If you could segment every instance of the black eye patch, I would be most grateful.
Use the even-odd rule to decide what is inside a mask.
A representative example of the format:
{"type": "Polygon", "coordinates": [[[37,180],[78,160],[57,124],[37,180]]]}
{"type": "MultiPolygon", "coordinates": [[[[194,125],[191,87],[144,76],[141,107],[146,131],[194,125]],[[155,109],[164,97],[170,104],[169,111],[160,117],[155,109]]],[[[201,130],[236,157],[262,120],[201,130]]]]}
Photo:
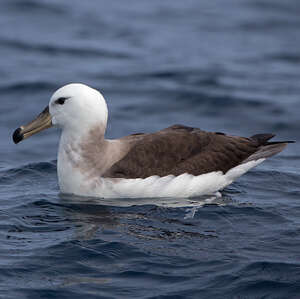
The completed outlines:
{"type": "Polygon", "coordinates": [[[58,98],[55,102],[56,104],[63,105],[68,98],[66,97],[62,97],[58,98]]]}

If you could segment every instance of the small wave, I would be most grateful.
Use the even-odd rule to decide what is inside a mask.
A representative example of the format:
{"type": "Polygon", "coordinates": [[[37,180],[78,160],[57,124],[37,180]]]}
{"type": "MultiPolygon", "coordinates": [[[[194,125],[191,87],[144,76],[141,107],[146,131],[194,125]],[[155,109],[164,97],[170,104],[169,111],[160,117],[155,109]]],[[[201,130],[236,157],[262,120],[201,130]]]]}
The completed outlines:
{"type": "Polygon", "coordinates": [[[16,1],[6,1],[8,2],[4,4],[8,10],[13,10],[17,12],[27,13],[25,12],[27,12],[31,14],[34,13],[40,13],[38,14],[44,13],[48,15],[50,13],[57,15],[61,15],[66,13],[67,9],[64,9],[62,5],[56,5],[53,3],[44,1],[24,0],[18,0],[16,1]]]}
{"type": "Polygon", "coordinates": [[[26,179],[26,181],[32,179],[39,179],[44,175],[52,175],[57,172],[56,171],[56,161],[51,161],[53,162],[44,162],[32,163],[18,167],[14,168],[6,169],[0,171],[0,184],[16,183],[17,182],[22,185],[22,178],[26,179]]]}
{"type": "Polygon", "coordinates": [[[235,294],[251,296],[251,294],[256,296],[266,297],[274,294],[274,290],[276,290],[276,296],[284,298],[289,294],[293,296],[299,292],[299,285],[297,288],[296,286],[298,282],[297,280],[300,270],[300,265],[296,263],[275,262],[267,261],[262,261],[260,262],[254,262],[244,267],[236,273],[236,278],[232,285],[235,285],[234,290],[235,294]]]}
{"type": "Polygon", "coordinates": [[[277,19],[279,20],[270,20],[272,19],[265,21],[260,21],[256,20],[256,22],[245,22],[240,25],[239,28],[246,31],[254,31],[269,32],[273,32],[275,28],[276,29],[293,29],[299,26],[299,22],[290,20],[288,19],[284,20],[277,19]]]}
{"type": "Polygon", "coordinates": [[[107,50],[98,48],[88,47],[85,48],[77,46],[70,47],[58,45],[50,44],[44,44],[30,43],[25,41],[19,40],[6,39],[2,38],[0,41],[2,46],[19,50],[23,53],[25,51],[30,51],[37,52],[54,55],[61,54],[71,56],[83,57],[81,56],[90,57],[100,57],[113,58],[126,59],[131,58],[131,54],[116,51],[111,49],[107,50]]]}
{"type": "Polygon", "coordinates": [[[297,53],[283,53],[275,55],[271,55],[264,57],[267,59],[278,61],[281,61],[291,63],[291,64],[300,63],[300,55],[297,53]]]}
{"type": "Polygon", "coordinates": [[[17,83],[11,83],[4,85],[3,84],[0,88],[0,93],[10,93],[29,92],[34,92],[47,90],[54,90],[58,86],[49,82],[42,81],[28,82],[22,82],[18,81],[17,83]]]}
{"type": "Polygon", "coordinates": [[[200,86],[209,86],[213,87],[220,86],[219,77],[220,73],[216,71],[215,73],[210,71],[204,73],[197,70],[189,70],[191,69],[183,70],[177,69],[171,70],[159,70],[152,72],[135,74],[136,79],[146,78],[153,79],[171,79],[181,84],[188,84],[200,86]]]}
{"type": "Polygon", "coordinates": [[[266,188],[266,185],[273,189],[279,191],[277,192],[283,191],[287,192],[292,191],[296,188],[300,186],[300,175],[297,173],[285,170],[280,171],[274,170],[252,170],[251,172],[247,173],[247,175],[239,179],[247,184],[252,185],[255,180],[256,183],[259,179],[259,184],[257,184],[256,188],[260,186],[262,188],[266,188]]]}

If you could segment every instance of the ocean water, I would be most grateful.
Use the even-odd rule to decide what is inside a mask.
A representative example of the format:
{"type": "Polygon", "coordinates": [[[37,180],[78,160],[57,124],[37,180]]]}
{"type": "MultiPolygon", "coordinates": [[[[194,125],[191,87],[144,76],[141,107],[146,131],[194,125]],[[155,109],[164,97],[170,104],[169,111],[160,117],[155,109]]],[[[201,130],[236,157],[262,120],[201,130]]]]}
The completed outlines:
{"type": "Polygon", "coordinates": [[[1,0],[0,5],[0,100],[0,298],[6,298],[278,298],[300,298],[300,37],[300,4],[298,0],[269,0],[157,1],[1,0]],[[259,133],[275,133],[277,140],[297,140],[281,154],[271,158],[222,191],[222,198],[117,200],[94,200],[61,195],[57,184],[56,159],[59,131],[50,129],[17,145],[13,144],[11,136],[15,128],[31,120],[46,106],[53,91],[69,82],[82,82],[101,90],[107,100],[110,112],[107,137],[115,138],[135,132],[150,132],[178,123],[195,126],[208,130],[247,136],[259,133]]]}

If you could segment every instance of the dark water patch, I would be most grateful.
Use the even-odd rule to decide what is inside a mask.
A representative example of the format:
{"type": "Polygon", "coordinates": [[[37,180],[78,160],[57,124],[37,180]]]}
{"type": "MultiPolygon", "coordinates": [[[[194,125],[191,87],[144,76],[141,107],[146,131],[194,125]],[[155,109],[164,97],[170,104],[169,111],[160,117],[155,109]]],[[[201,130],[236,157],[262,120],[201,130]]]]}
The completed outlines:
{"type": "Polygon", "coordinates": [[[256,22],[250,22],[252,21],[242,23],[239,28],[242,30],[253,32],[255,31],[260,32],[268,32],[281,31],[283,32],[285,30],[292,29],[299,25],[299,21],[297,20],[288,19],[284,20],[280,19],[277,19],[273,18],[275,19],[270,19],[266,21],[260,21],[256,20],[256,22]]]}
{"type": "Polygon", "coordinates": [[[266,188],[267,185],[270,190],[276,191],[279,197],[281,192],[286,193],[294,191],[298,189],[299,183],[299,175],[295,173],[284,172],[275,170],[270,171],[270,170],[266,171],[262,170],[253,170],[247,174],[247,182],[250,186],[252,184],[253,188],[266,188]],[[253,184],[257,179],[260,183],[253,184]]]}
{"type": "Polygon", "coordinates": [[[300,8],[297,2],[295,1],[289,1],[285,2],[279,1],[274,1],[270,2],[268,1],[260,0],[258,1],[254,1],[250,3],[248,3],[249,6],[260,9],[263,9],[267,11],[277,12],[279,13],[286,12],[296,14],[299,10],[300,12],[300,8]]]}
{"type": "Polygon", "coordinates": [[[31,53],[35,52],[37,53],[49,55],[64,55],[78,57],[82,57],[82,55],[92,58],[105,58],[124,59],[128,59],[132,56],[130,54],[118,51],[116,49],[112,49],[108,50],[99,48],[89,47],[88,48],[75,45],[73,47],[67,46],[47,44],[29,42],[22,40],[14,40],[1,38],[1,44],[5,47],[23,52],[27,51],[31,53]]]}
{"type": "Polygon", "coordinates": [[[60,6],[59,6],[49,2],[44,1],[24,0],[18,0],[16,1],[5,1],[5,4],[3,8],[8,10],[12,10],[12,14],[14,12],[18,13],[22,10],[22,13],[29,13],[27,14],[31,15],[34,13],[41,14],[53,14],[58,17],[59,16],[61,16],[66,13],[66,11],[61,4],[60,6]]]}
{"type": "MultiPolygon", "coordinates": [[[[77,298],[79,299],[81,295],[78,294],[78,292],[70,290],[58,290],[60,289],[54,290],[48,287],[46,287],[42,289],[35,287],[28,288],[22,287],[20,287],[15,290],[13,294],[15,295],[12,295],[17,297],[9,297],[12,298],[36,298],[60,298],[64,299],[71,298],[77,298]]],[[[99,295],[97,294],[91,294],[91,292],[84,292],[82,289],[82,293],[92,299],[98,299],[99,295]]],[[[103,298],[112,298],[110,297],[104,297],[100,295],[103,298]]],[[[49,284],[51,285],[52,283],[50,280],[49,284]]]]}
{"type": "Polygon", "coordinates": [[[300,271],[299,265],[286,263],[262,262],[255,262],[245,267],[237,273],[237,278],[235,292],[240,295],[246,296],[272,296],[272,295],[276,289],[276,297],[289,297],[294,298],[299,291],[300,287],[297,282],[297,277],[299,277],[300,271]]]}
{"type": "Polygon", "coordinates": [[[292,129],[296,127],[299,128],[299,126],[298,125],[294,126],[290,126],[292,125],[287,121],[281,120],[283,121],[278,122],[272,126],[272,128],[274,131],[274,132],[278,131],[277,132],[285,131],[289,129],[292,129]]]}
{"type": "Polygon", "coordinates": [[[274,280],[282,282],[297,282],[297,278],[300,273],[300,264],[294,263],[295,264],[285,263],[280,263],[263,261],[261,262],[256,262],[246,266],[238,272],[238,275],[247,278],[251,278],[255,279],[257,274],[264,277],[265,280],[274,280]]]}
{"type": "Polygon", "coordinates": [[[36,81],[32,82],[18,82],[12,83],[0,86],[0,93],[4,94],[8,93],[12,94],[33,93],[37,93],[43,91],[48,91],[56,88],[58,87],[54,84],[55,83],[39,81],[41,82],[36,81]]]}
{"type": "Polygon", "coordinates": [[[48,177],[56,173],[56,161],[52,162],[43,162],[28,164],[20,167],[9,169],[1,170],[0,173],[0,183],[4,183],[8,184],[9,183],[14,184],[18,183],[19,180],[22,180],[22,178],[26,178],[26,180],[30,179],[28,180],[40,179],[43,175],[48,177]]]}
{"type": "Polygon", "coordinates": [[[294,65],[295,64],[299,64],[300,62],[300,55],[297,53],[279,53],[281,54],[267,56],[266,58],[271,60],[280,61],[286,62],[294,65]]]}

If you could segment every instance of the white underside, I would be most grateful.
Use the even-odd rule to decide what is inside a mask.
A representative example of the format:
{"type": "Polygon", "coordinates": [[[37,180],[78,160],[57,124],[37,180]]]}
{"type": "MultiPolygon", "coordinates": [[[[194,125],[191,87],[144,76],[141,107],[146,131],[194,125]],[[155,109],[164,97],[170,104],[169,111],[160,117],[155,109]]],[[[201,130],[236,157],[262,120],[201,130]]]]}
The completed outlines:
{"type": "Polygon", "coordinates": [[[105,198],[146,198],[165,197],[186,198],[214,194],[218,191],[223,189],[249,170],[265,160],[263,157],[262,159],[241,164],[231,169],[225,175],[220,171],[213,172],[196,176],[191,175],[186,173],[178,176],[169,175],[164,177],[153,176],[143,179],[139,178],[135,179],[98,178],[93,180],[84,180],[84,177],[73,178],[69,173],[68,178],[65,177],[60,184],[61,192],[83,196],[105,198]]]}

